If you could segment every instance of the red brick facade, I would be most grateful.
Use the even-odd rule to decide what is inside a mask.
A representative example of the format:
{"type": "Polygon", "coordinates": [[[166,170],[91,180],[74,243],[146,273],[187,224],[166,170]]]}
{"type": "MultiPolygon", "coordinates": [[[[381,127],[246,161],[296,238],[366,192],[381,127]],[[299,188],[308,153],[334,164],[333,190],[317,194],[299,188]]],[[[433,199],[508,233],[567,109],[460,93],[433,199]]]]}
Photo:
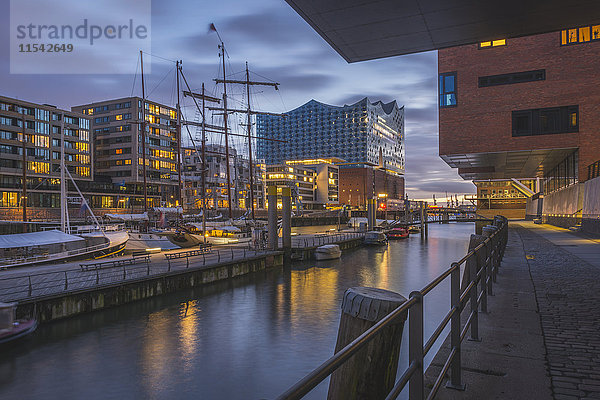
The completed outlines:
{"type": "Polygon", "coordinates": [[[403,199],[405,191],[405,184],[404,177],[396,175],[387,174],[383,171],[377,169],[356,167],[358,168],[339,168],[339,188],[340,204],[344,204],[364,208],[367,200],[374,195],[376,196],[381,193],[387,193],[390,199],[403,199]],[[373,188],[373,179],[375,179],[375,188],[373,188]]]}
{"type": "MultiPolygon", "coordinates": [[[[440,107],[439,118],[439,152],[441,156],[446,155],[477,153],[492,153],[521,150],[579,147],[579,181],[587,180],[587,166],[600,159],[600,41],[562,46],[560,32],[512,39],[508,39],[505,46],[479,49],[478,44],[444,49],[438,52],[439,73],[457,72],[457,105],[453,107],[440,107]],[[579,132],[518,137],[512,137],[512,111],[572,105],[579,105],[579,132]],[[478,77],[520,72],[545,69],[546,80],[478,88],[478,77]]],[[[490,166],[479,166],[484,169],[490,166]]]]}

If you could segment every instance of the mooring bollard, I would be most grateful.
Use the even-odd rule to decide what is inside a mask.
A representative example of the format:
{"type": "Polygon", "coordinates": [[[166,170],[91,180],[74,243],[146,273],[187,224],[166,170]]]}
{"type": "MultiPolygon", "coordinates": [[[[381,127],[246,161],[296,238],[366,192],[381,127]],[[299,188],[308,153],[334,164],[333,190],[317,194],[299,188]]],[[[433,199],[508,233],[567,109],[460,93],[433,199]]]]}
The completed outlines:
{"type": "MultiPolygon", "coordinates": [[[[407,317],[406,313],[397,318],[397,323],[391,325],[382,330],[374,339],[336,370],[331,376],[328,395],[328,400],[347,399],[359,399],[363,400],[378,399],[384,399],[388,393],[394,386],[397,368],[403,328],[407,317]]],[[[405,302],[406,298],[397,293],[381,289],[365,287],[354,287],[346,290],[341,306],[342,310],[335,352],[339,351],[392,311],[405,302]]]]}

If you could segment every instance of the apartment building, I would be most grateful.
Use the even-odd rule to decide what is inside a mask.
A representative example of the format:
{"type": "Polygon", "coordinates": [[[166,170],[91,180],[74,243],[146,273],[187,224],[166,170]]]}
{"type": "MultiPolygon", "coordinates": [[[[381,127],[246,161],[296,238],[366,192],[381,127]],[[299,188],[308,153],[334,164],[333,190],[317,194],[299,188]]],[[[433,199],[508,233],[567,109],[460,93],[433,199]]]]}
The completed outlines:
{"type": "Polygon", "coordinates": [[[30,208],[28,218],[37,216],[43,208],[60,208],[60,164],[62,147],[64,146],[65,166],[75,181],[84,184],[93,181],[94,163],[90,130],[90,121],[88,117],[78,113],[59,109],[51,105],[41,104],[0,96],[0,183],[0,208],[4,219],[17,219],[21,217],[21,210],[26,198],[26,206],[30,208]]]}
{"type": "Polygon", "coordinates": [[[126,97],[71,107],[73,111],[80,112],[89,118],[91,132],[93,136],[96,157],[95,164],[97,174],[110,177],[113,183],[120,186],[127,192],[135,195],[127,197],[127,201],[131,207],[143,207],[144,159],[143,149],[145,148],[145,170],[148,198],[148,206],[176,206],[178,202],[177,180],[173,180],[172,175],[177,175],[177,112],[175,108],[147,100],[142,114],[142,99],[138,97],[126,97]],[[142,142],[142,115],[145,115],[146,126],[145,143],[142,142]]]}

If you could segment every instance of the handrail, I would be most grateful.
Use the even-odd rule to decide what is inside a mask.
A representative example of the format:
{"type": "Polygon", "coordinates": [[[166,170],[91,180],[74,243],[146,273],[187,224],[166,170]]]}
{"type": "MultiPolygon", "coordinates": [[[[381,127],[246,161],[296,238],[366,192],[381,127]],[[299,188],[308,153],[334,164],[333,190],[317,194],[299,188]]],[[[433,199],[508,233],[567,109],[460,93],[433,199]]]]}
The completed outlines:
{"type": "Polygon", "coordinates": [[[9,266],[23,263],[40,261],[54,258],[61,259],[63,255],[70,256],[91,252],[99,250],[106,248],[110,246],[110,242],[106,242],[108,243],[104,243],[79,249],[70,250],[58,253],[46,254],[37,256],[6,259],[6,258],[1,260],[2,264],[0,267],[5,267],[9,266]]]}
{"type": "MultiPolygon", "coordinates": [[[[186,258],[181,261],[175,260],[158,264],[150,262],[150,256],[137,257],[130,259],[105,261],[88,264],[80,264],[78,268],[57,271],[33,273],[26,275],[0,277],[0,301],[17,301],[28,300],[36,297],[59,294],[109,285],[119,284],[123,282],[144,277],[160,277],[170,273],[176,268],[181,270],[189,268],[204,268],[209,263],[221,261],[220,254],[206,253],[202,259],[195,265],[186,258]],[[96,268],[92,266],[108,264],[103,268],[96,268]],[[91,267],[82,269],[82,265],[91,267]]],[[[238,249],[234,252],[232,248],[231,259],[247,259],[264,253],[263,249],[249,252],[245,249],[238,249]]]]}
{"type": "Polygon", "coordinates": [[[422,326],[423,316],[423,297],[451,275],[452,306],[423,347],[422,329],[414,329],[420,337],[414,338],[413,328],[409,329],[409,365],[388,395],[385,400],[394,400],[410,381],[410,400],[422,400],[424,396],[423,376],[424,376],[423,356],[429,352],[447,325],[451,322],[451,351],[427,398],[434,398],[448,370],[452,370],[450,382],[450,386],[456,388],[462,387],[461,380],[460,345],[471,327],[471,336],[476,339],[478,328],[477,315],[479,306],[486,312],[487,306],[487,296],[491,291],[507,243],[508,231],[508,221],[503,217],[496,217],[493,222],[497,228],[487,238],[458,261],[419,291],[411,293],[410,298],[378,322],[299,381],[278,397],[279,400],[300,399],[330,375],[348,359],[368,343],[382,330],[394,322],[395,318],[405,312],[409,312],[409,325],[411,320],[416,322],[422,326]],[[462,292],[460,286],[460,267],[464,264],[469,267],[468,261],[474,259],[477,264],[475,270],[471,264],[469,285],[462,292]],[[460,317],[469,296],[472,308],[463,329],[460,317]],[[485,251],[485,259],[480,266],[478,256],[481,251],[485,251]],[[477,290],[481,285],[481,293],[477,290]],[[418,345],[417,349],[412,347],[418,345]]]}

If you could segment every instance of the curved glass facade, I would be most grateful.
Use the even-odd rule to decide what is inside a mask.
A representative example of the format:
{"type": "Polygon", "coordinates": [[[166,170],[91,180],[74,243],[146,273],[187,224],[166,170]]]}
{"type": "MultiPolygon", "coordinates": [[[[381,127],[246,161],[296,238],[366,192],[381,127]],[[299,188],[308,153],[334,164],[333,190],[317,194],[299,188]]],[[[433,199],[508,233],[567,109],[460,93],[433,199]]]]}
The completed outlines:
{"type": "Polygon", "coordinates": [[[338,158],[350,163],[355,163],[380,166],[399,174],[403,174],[405,165],[404,144],[404,108],[399,108],[395,101],[385,104],[379,101],[374,103],[365,98],[354,104],[340,107],[324,104],[313,100],[287,113],[283,116],[257,115],[257,154],[260,159],[264,159],[267,165],[282,163],[286,161],[315,158],[338,158]],[[276,139],[281,141],[263,140],[265,139],[276,139]]]}

